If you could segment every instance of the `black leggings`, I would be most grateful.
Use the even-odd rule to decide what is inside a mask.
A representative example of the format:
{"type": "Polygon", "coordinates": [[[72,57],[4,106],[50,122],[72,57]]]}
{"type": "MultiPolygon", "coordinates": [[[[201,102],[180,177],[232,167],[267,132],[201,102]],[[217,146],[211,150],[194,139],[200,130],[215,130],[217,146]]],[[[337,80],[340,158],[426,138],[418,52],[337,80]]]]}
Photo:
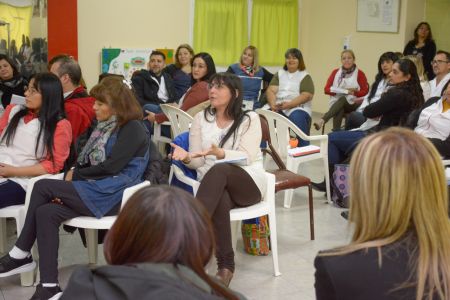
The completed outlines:
{"type": "MultiPolygon", "coordinates": [[[[24,226],[15,246],[24,251],[30,251],[37,238],[40,261],[39,267],[42,283],[58,283],[58,263],[57,263],[59,243],[59,227],[63,221],[80,216],[94,216],[81,199],[70,181],[66,181],[49,179],[41,179],[34,186],[26,216],[24,226]],[[50,202],[55,198],[60,198],[63,204],[57,204],[50,202]]],[[[120,207],[120,202],[106,214],[109,215],[116,215],[120,207]]]]}
{"type": "Polygon", "coordinates": [[[232,244],[230,222],[230,209],[237,207],[246,207],[257,203],[261,201],[261,193],[253,180],[247,172],[241,168],[232,164],[222,163],[214,166],[207,172],[202,180],[196,196],[205,206],[211,217],[216,235],[216,256],[219,269],[226,268],[234,272],[235,265],[234,262],[234,252],[232,248],[232,244]]]}

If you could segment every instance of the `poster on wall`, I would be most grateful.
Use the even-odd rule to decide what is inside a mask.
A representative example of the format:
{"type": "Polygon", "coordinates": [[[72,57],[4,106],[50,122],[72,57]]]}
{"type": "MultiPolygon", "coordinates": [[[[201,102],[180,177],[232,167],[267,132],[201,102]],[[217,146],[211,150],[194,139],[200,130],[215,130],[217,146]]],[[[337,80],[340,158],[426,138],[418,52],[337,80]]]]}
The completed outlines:
{"type": "Polygon", "coordinates": [[[400,0],[358,0],[357,11],[357,31],[376,32],[398,32],[398,28],[400,5],[400,0]]]}
{"type": "Polygon", "coordinates": [[[131,80],[131,77],[134,72],[143,69],[147,69],[147,65],[150,55],[153,50],[159,51],[165,54],[166,58],[166,65],[174,62],[173,49],[136,49],[114,48],[103,48],[101,56],[101,73],[107,73],[123,75],[126,80],[131,80]]]}

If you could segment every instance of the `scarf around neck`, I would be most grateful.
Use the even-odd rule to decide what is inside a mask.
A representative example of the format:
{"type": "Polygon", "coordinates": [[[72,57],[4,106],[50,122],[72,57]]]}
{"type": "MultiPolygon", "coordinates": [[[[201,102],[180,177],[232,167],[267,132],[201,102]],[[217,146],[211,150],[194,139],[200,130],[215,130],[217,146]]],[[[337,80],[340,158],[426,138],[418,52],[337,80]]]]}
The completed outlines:
{"type": "Polygon", "coordinates": [[[241,65],[241,70],[245,72],[246,74],[250,76],[254,76],[254,71],[253,66],[247,66],[241,65]]]}
{"type": "Polygon", "coordinates": [[[98,165],[106,159],[106,144],[109,138],[117,125],[117,120],[115,114],[105,121],[99,122],[94,130],[90,136],[86,144],[79,155],[77,161],[80,165],[84,165],[89,164],[92,166],[98,165]]]}

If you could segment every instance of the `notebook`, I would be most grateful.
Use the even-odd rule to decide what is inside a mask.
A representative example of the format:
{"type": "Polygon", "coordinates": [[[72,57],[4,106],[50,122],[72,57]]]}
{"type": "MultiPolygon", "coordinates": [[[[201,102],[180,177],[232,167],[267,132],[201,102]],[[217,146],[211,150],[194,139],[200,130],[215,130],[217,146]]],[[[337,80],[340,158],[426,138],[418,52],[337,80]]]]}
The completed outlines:
{"type": "Polygon", "coordinates": [[[223,159],[217,160],[216,159],[215,164],[222,163],[230,163],[243,166],[247,165],[247,157],[236,157],[238,158],[223,159]]]}
{"type": "Polygon", "coordinates": [[[288,149],[288,155],[294,157],[302,156],[320,152],[320,147],[313,145],[308,145],[310,146],[299,147],[288,149]]]}

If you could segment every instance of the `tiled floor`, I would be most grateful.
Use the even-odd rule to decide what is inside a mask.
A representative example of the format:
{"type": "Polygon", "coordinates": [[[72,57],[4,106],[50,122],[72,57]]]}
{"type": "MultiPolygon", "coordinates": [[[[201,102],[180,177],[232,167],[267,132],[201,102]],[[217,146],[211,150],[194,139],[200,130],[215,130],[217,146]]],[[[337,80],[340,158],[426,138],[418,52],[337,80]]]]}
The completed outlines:
{"type": "MultiPolygon", "coordinates": [[[[282,207],[283,193],[277,194],[277,214],[278,236],[279,262],[282,275],[278,277],[273,277],[272,257],[255,257],[245,254],[242,249],[242,239],[238,240],[236,259],[236,271],[230,286],[251,299],[300,299],[304,300],[315,299],[314,284],[314,268],[313,263],[316,253],[320,250],[344,244],[350,237],[350,229],[347,222],[339,215],[342,210],[327,204],[323,193],[314,192],[315,241],[309,240],[309,215],[307,201],[307,188],[301,188],[295,192],[291,209],[286,209],[282,207]]],[[[88,262],[87,250],[83,247],[78,233],[73,235],[61,233],[60,252],[60,270],[59,274],[60,284],[64,288],[73,269],[88,262]]],[[[0,279],[0,299],[13,300],[28,299],[34,292],[34,287],[20,287],[20,276],[16,275],[11,277],[0,279]]],[[[323,177],[321,161],[316,160],[300,166],[300,174],[307,175],[314,181],[320,181],[323,177]]],[[[11,247],[16,239],[14,232],[15,225],[12,221],[9,225],[9,242],[11,247]]],[[[99,263],[104,264],[103,256],[99,255],[99,263]]],[[[98,253],[102,253],[101,246],[98,253]]]]}

